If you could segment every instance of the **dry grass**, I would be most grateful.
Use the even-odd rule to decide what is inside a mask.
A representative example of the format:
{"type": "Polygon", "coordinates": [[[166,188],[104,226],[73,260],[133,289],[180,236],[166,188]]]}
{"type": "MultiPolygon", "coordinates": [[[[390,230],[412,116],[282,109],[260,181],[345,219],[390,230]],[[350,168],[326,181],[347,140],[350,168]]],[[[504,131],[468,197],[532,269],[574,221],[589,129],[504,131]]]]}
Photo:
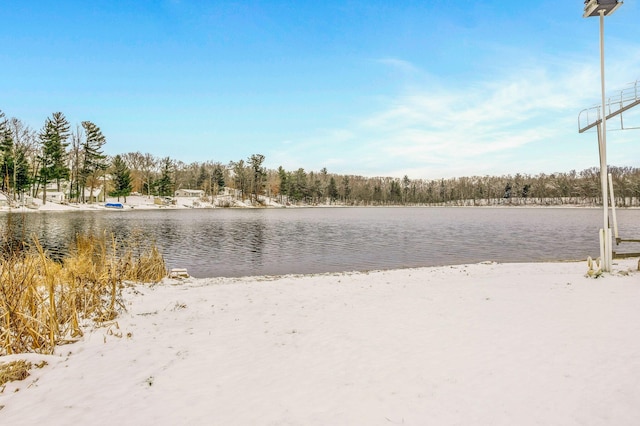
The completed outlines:
{"type": "Polygon", "coordinates": [[[30,362],[23,360],[16,360],[5,363],[0,363],[0,394],[4,391],[5,386],[4,385],[9,382],[24,380],[30,375],[29,371],[34,367],[38,368],[42,368],[47,364],[46,360],[34,365],[30,362]]]}
{"type": "Polygon", "coordinates": [[[24,360],[17,360],[8,363],[0,364],[0,386],[2,386],[8,382],[22,380],[29,376],[29,371],[32,367],[31,363],[24,360]]]}
{"type": "Polygon", "coordinates": [[[82,335],[81,324],[87,321],[101,323],[112,320],[123,307],[121,293],[125,281],[144,282],[156,282],[166,276],[166,267],[161,254],[153,243],[145,247],[124,247],[112,236],[77,235],[67,255],[59,263],[51,259],[36,239],[25,250],[14,250],[0,258],[0,355],[27,352],[51,353],[56,345],[72,342],[82,335]]]}

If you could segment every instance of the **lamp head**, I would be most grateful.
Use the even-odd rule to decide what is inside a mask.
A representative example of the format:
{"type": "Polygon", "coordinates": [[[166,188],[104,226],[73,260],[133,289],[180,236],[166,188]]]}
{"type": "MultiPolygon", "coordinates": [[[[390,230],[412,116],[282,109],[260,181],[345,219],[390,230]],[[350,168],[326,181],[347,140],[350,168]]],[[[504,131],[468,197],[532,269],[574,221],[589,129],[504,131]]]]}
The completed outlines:
{"type": "Polygon", "coordinates": [[[623,1],[613,0],[585,0],[584,2],[585,4],[583,16],[585,18],[595,16],[599,16],[602,11],[605,16],[613,14],[617,8],[623,4],[623,1]]]}

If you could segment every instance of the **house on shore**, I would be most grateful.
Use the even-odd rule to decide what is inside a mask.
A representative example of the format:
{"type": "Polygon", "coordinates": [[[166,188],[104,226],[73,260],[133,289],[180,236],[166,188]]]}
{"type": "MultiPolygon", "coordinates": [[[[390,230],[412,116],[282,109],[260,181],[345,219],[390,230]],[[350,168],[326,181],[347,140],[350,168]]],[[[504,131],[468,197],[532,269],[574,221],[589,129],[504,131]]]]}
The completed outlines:
{"type": "Polygon", "coordinates": [[[46,201],[61,204],[65,202],[66,202],[66,195],[64,192],[60,191],[47,191],[46,194],[46,201]]]}
{"type": "Polygon", "coordinates": [[[205,195],[205,191],[204,190],[192,189],[180,189],[175,191],[175,197],[193,197],[200,198],[204,196],[205,195]]]}

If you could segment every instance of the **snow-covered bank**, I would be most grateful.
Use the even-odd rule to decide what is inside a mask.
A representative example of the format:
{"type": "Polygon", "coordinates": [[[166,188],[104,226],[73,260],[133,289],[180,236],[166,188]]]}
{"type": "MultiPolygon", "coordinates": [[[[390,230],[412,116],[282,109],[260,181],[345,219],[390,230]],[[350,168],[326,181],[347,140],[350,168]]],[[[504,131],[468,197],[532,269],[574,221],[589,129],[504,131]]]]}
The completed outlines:
{"type": "Polygon", "coordinates": [[[60,347],[55,356],[28,356],[34,362],[45,358],[49,365],[33,371],[26,381],[9,383],[0,397],[0,423],[15,425],[49,424],[188,425],[455,425],[637,425],[640,421],[640,340],[637,333],[640,320],[640,275],[637,269],[638,258],[616,261],[615,272],[598,279],[585,278],[586,263],[483,264],[373,272],[280,277],[220,278],[164,282],[153,287],[138,286],[127,289],[128,310],[110,325],[88,332],[80,343],[60,347]]]}
{"type": "MultiPolygon", "coordinates": [[[[81,211],[114,210],[104,205],[107,203],[116,203],[122,205],[122,210],[140,209],[186,209],[201,208],[236,207],[249,208],[253,206],[247,202],[222,196],[212,202],[203,200],[197,197],[173,197],[170,203],[158,204],[153,197],[143,196],[128,196],[126,201],[111,197],[108,197],[106,202],[92,203],[64,203],[48,202],[44,205],[40,199],[32,199],[30,206],[18,206],[0,205],[0,212],[9,212],[20,213],[46,211],[81,211]]],[[[262,207],[283,207],[272,199],[271,199],[264,199],[262,207]]]]}
{"type": "MultiPolygon", "coordinates": [[[[106,202],[90,203],[66,203],[48,202],[44,205],[40,199],[31,199],[29,206],[10,206],[0,198],[0,212],[10,212],[17,213],[53,211],[63,212],[78,211],[114,210],[106,206],[107,202],[121,204],[123,211],[134,209],[139,210],[162,209],[206,209],[227,207],[234,208],[352,208],[405,208],[412,207],[449,208],[453,207],[462,208],[519,208],[562,209],[566,208],[599,209],[603,207],[590,203],[577,203],[565,202],[553,203],[533,202],[529,203],[511,202],[501,202],[491,203],[479,202],[475,203],[463,202],[458,203],[452,202],[437,204],[411,205],[380,205],[348,204],[337,202],[326,204],[287,203],[281,204],[274,198],[260,196],[260,204],[252,204],[248,199],[244,201],[228,196],[218,196],[214,200],[195,197],[173,197],[169,203],[157,203],[153,196],[129,195],[126,201],[112,197],[108,197],[106,202]]],[[[620,210],[635,210],[640,208],[631,203],[627,203],[625,207],[617,206],[620,210]]]]}

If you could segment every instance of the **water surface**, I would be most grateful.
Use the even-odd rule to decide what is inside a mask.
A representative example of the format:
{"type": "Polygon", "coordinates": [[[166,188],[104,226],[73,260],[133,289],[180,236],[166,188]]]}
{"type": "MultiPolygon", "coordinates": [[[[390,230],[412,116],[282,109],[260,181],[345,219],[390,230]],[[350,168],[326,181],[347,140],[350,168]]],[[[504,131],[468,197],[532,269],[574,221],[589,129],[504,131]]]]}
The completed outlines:
{"type": "MultiPolygon", "coordinates": [[[[101,233],[105,230],[125,241],[157,241],[170,268],[183,266],[195,277],[262,275],[329,272],[445,265],[486,261],[517,262],[585,259],[598,256],[598,229],[602,227],[602,213],[601,209],[575,208],[390,208],[217,209],[50,212],[22,214],[0,214],[0,224],[11,227],[15,235],[36,234],[45,247],[54,252],[64,251],[77,232],[101,233]]],[[[618,210],[621,234],[640,238],[640,210],[618,210]]],[[[625,251],[625,246],[613,250],[625,251]]]]}

